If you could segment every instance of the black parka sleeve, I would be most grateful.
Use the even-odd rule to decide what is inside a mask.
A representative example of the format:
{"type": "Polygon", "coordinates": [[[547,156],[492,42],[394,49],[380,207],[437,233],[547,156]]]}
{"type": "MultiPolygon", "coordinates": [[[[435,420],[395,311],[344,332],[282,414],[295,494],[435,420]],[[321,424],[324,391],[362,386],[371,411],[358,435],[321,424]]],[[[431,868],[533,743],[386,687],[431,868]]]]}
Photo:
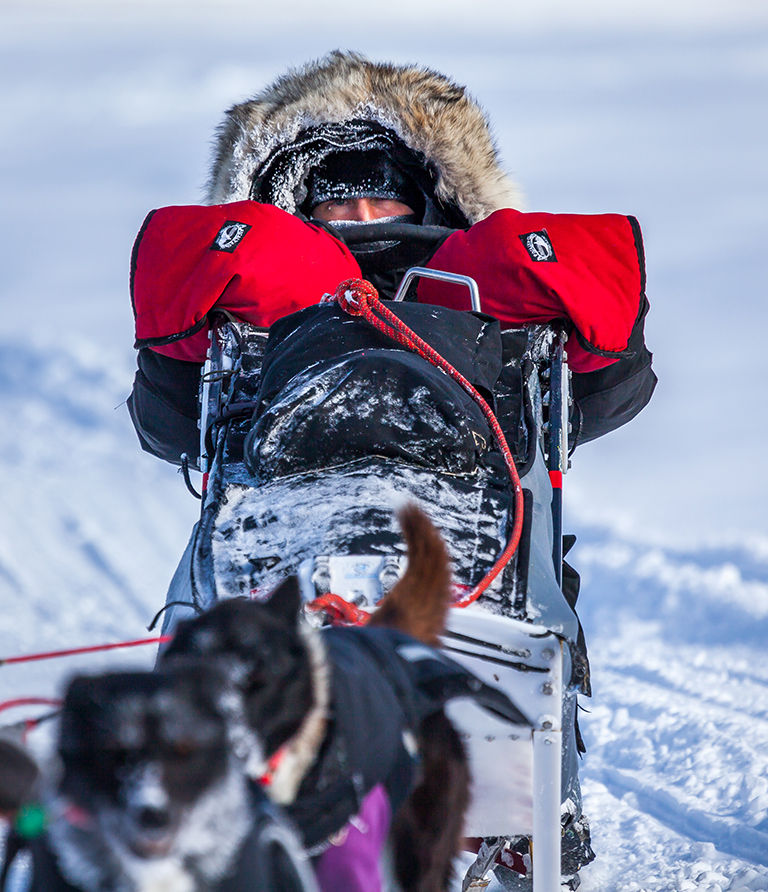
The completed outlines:
{"type": "Polygon", "coordinates": [[[141,348],[138,353],[138,366],[131,393],[127,402],[129,413],[143,450],[178,466],[182,453],[186,453],[192,465],[199,463],[200,444],[198,396],[201,364],[170,358],[147,348],[141,348]]]}
{"type": "Polygon", "coordinates": [[[645,345],[644,336],[644,321],[649,307],[647,299],[643,295],[641,307],[627,346],[627,356],[604,368],[593,372],[574,373],[572,381],[574,404],[571,420],[572,424],[571,443],[573,447],[597,438],[618,428],[633,419],[649,402],[658,380],[651,367],[652,355],[645,345]]]}

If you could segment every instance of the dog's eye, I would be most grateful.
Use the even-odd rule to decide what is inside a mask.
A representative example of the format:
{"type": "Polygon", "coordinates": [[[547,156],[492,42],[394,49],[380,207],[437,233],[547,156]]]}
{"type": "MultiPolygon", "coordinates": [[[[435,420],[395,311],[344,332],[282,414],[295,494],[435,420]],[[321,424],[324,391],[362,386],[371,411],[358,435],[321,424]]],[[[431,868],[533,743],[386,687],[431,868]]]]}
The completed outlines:
{"type": "Polygon", "coordinates": [[[283,677],[291,671],[296,665],[295,661],[291,654],[283,652],[279,652],[274,655],[269,664],[269,674],[274,677],[283,677]]]}
{"type": "Polygon", "coordinates": [[[270,674],[270,670],[273,660],[273,655],[270,648],[261,645],[257,651],[253,651],[248,654],[248,667],[247,672],[250,681],[257,679],[263,679],[270,674]]]}
{"type": "Polygon", "coordinates": [[[254,673],[265,682],[285,678],[293,672],[304,651],[300,645],[293,646],[290,642],[286,643],[281,642],[280,645],[272,646],[263,649],[257,666],[254,673]]]}

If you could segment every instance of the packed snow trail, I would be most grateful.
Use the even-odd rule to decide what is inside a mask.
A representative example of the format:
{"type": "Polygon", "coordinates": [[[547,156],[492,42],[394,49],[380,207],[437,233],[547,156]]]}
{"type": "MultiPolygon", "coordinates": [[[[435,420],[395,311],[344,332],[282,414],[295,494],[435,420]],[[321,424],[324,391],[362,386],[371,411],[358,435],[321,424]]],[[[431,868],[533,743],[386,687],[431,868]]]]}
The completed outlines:
{"type": "MultiPolygon", "coordinates": [[[[70,343],[67,349],[30,337],[26,343],[0,339],[0,396],[6,421],[0,427],[4,510],[0,514],[0,603],[8,606],[0,612],[0,657],[147,636],[147,625],[162,602],[169,568],[181,550],[197,510],[173,469],[140,454],[124,404],[132,374],[127,355],[124,364],[85,341],[70,343]]],[[[0,668],[0,694],[5,698],[53,690],[59,677],[69,675],[75,668],[127,663],[152,665],[151,647],[142,651],[4,667],[0,668]]]]}
{"type": "Polygon", "coordinates": [[[585,808],[592,818],[598,862],[583,872],[585,889],[615,888],[634,892],[671,889],[715,891],[768,888],[768,667],[763,657],[768,626],[768,565],[764,555],[735,551],[681,553],[613,540],[598,531],[586,531],[574,557],[583,572],[582,617],[590,645],[595,693],[582,722],[588,749],[584,764],[585,808]],[[626,873],[611,873],[608,864],[626,867],[626,873]]]}

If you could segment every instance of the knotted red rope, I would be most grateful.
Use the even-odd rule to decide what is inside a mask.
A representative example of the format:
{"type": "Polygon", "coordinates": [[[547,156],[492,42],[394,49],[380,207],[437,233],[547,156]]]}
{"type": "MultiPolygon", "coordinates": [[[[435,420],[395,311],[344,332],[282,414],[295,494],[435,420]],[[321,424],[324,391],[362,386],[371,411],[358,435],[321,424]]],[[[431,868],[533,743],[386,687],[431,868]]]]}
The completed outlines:
{"type": "Polygon", "coordinates": [[[502,430],[491,408],[475,387],[425,341],[414,332],[382,303],[374,286],[368,281],[361,279],[349,279],[340,283],[330,301],[334,301],[350,315],[362,317],[375,328],[407,349],[418,354],[451,377],[468,393],[481,409],[492,431],[498,447],[503,456],[513,486],[514,498],[514,518],[513,527],[506,546],[491,569],[466,597],[454,602],[454,607],[465,607],[477,600],[504,568],[516,551],[521,537],[523,518],[523,498],[522,487],[512,454],[502,430]]]}

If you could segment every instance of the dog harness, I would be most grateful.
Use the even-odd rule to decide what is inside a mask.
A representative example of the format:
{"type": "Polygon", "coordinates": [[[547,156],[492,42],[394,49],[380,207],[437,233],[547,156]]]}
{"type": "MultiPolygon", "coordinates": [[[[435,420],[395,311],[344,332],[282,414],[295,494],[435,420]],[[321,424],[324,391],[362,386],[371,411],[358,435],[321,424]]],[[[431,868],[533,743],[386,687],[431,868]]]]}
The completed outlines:
{"type": "Polygon", "coordinates": [[[470,697],[483,707],[516,724],[530,724],[503,692],[486,685],[449,657],[405,634],[388,629],[336,627],[321,631],[331,670],[330,729],[314,766],[301,785],[295,802],[286,808],[310,850],[324,847],[328,838],[346,825],[350,816],[359,813],[366,794],[382,783],[394,814],[415,785],[419,760],[417,737],[422,721],[442,709],[452,698],[470,697]]]}

